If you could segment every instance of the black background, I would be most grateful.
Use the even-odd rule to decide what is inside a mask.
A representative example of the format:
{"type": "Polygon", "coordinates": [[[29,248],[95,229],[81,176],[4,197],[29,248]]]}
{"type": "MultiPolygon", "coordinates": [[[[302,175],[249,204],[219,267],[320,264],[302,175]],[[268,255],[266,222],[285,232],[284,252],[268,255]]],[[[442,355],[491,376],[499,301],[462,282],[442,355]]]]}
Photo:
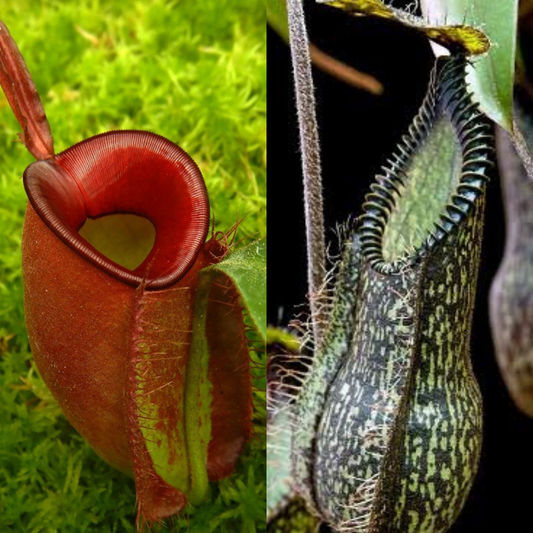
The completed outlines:
{"type": "MultiPolygon", "coordinates": [[[[335,243],[334,225],[359,214],[361,202],[373,177],[408,125],[424,95],[433,56],[426,39],[393,23],[362,18],[349,18],[333,9],[306,2],[306,9],[311,40],[324,51],[363,71],[374,75],[384,84],[385,93],[378,97],[346,85],[314,69],[322,153],[327,235],[328,241],[335,243]]],[[[489,529],[504,532],[533,532],[533,420],[523,415],[514,407],[501,380],[494,355],[488,322],[487,295],[502,256],[504,240],[504,223],[497,175],[488,189],[484,246],[478,284],[478,297],[472,336],[472,356],[474,369],[482,390],[485,414],[483,453],[476,481],[463,511],[450,533],[483,532],[489,529]]],[[[269,253],[268,258],[268,313],[270,323],[283,325],[305,309],[306,277],[305,246],[301,176],[289,51],[282,39],[269,29],[268,40],[268,152],[269,175],[268,202],[269,253]]]]}

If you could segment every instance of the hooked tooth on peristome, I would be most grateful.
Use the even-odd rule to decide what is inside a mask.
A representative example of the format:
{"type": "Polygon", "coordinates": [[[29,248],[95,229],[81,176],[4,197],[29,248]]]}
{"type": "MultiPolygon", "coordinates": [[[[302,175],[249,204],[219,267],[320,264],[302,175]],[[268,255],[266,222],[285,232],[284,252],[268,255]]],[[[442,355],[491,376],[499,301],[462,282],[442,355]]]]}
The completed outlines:
{"type": "Polygon", "coordinates": [[[163,289],[181,279],[196,259],[200,248],[204,244],[209,227],[209,204],[205,184],[197,165],[181,148],[161,136],[144,131],[126,130],[100,134],[83,141],[57,155],[51,160],[39,161],[29,166],[24,173],[24,185],[32,206],[47,226],[72,249],[112,276],[131,285],[137,286],[144,281],[148,290],[163,289]],[[97,218],[115,213],[129,213],[148,218],[155,228],[155,241],[149,254],[133,271],[112,261],[97,250],[77,232],[87,218],[97,218]]]}

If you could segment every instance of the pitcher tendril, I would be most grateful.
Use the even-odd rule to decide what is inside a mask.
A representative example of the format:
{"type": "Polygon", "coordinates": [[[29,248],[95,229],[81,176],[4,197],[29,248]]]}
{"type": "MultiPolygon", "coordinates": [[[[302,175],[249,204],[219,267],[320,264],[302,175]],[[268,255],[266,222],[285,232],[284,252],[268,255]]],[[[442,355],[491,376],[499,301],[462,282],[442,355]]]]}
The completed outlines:
{"type": "Polygon", "coordinates": [[[318,295],[323,288],[326,274],[322,188],[319,140],[315,109],[314,89],[312,77],[309,44],[305,23],[302,0],[288,0],[287,4],[291,50],[298,115],[304,189],[304,202],[307,244],[308,278],[312,325],[315,343],[318,347],[322,341],[324,326],[326,319],[317,301],[318,295]]]}

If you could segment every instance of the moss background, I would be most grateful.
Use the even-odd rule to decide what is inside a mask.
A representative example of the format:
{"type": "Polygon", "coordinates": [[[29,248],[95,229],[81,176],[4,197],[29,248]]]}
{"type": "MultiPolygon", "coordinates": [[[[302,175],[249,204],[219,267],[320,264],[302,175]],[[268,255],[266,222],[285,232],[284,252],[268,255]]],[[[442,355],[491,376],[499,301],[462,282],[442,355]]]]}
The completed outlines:
{"type": "MultiPolygon", "coordinates": [[[[264,236],[266,229],[266,68],[264,4],[258,0],[161,0],[125,2],[121,0],[2,0],[0,14],[20,48],[42,97],[58,152],[87,137],[113,129],[145,129],[163,135],[184,148],[198,164],[206,180],[217,230],[229,229],[238,215],[248,214],[238,235],[264,236]]],[[[33,364],[24,323],[20,253],[21,233],[26,199],[20,176],[33,158],[17,140],[18,125],[2,93],[0,97],[0,532],[134,532],[135,493],[133,480],[112,469],[98,457],[68,423],[43,384],[33,364]]],[[[264,393],[257,391],[256,432],[233,476],[214,487],[212,501],[187,511],[164,531],[245,533],[265,530],[265,474],[264,393]]],[[[260,368],[256,385],[264,389],[260,368]]]]}

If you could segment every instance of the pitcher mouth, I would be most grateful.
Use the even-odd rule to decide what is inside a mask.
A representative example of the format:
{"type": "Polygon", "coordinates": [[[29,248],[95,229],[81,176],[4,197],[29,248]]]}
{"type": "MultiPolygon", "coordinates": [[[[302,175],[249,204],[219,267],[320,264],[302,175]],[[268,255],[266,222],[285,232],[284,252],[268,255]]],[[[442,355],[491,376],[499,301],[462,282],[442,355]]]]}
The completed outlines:
{"type": "Polygon", "coordinates": [[[435,245],[454,232],[473,209],[476,201],[486,186],[493,163],[492,133],[490,124],[472,100],[465,83],[465,57],[439,58],[433,71],[427,94],[417,115],[397,148],[396,152],[383,168],[383,174],[377,176],[363,206],[363,213],[358,221],[363,255],[375,271],[387,275],[397,274],[421,260],[435,245]],[[450,147],[447,162],[451,168],[438,168],[439,161],[429,161],[426,168],[417,168],[419,179],[425,179],[422,189],[426,195],[425,199],[412,194],[406,201],[410,186],[416,189],[413,167],[416,163],[421,167],[422,153],[426,144],[438,142],[432,136],[438,128],[448,129],[453,133],[449,137],[450,147]],[[395,239],[403,238],[406,232],[408,240],[414,242],[410,250],[407,245],[402,252],[398,252],[399,244],[386,242],[387,232],[391,230],[391,219],[403,209],[404,220],[408,219],[409,209],[419,209],[423,223],[417,226],[408,220],[400,230],[395,227],[395,239]],[[435,190],[440,185],[443,198],[432,212],[424,212],[435,190]],[[395,249],[397,253],[387,254],[387,244],[395,249]],[[432,173],[436,173],[433,184],[427,177],[432,173]],[[413,237],[415,231],[421,232],[421,236],[413,237]],[[444,183],[438,180],[444,175],[444,183]]]}
{"type": "Polygon", "coordinates": [[[135,286],[145,283],[147,289],[161,289],[173,284],[183,277],[193,264],[206,239],[209,227],[209,201],[203,177],[194,161],[179,147],[163,137],[149,132],[130,130],[122,130],[104,133],[84,140],[52,158],[33,163],[24,172],[24,186],[31,204],[43,222],[68,246],[96,266],[122,282],[135,286]],[[132,214],[149,220],[155,228],[155,241],[149,253],[139,266],[132,270],[120,265],[103,254],[80,235],[79,230],[88,218],[94,219],[112,214],[132,214]]]}

